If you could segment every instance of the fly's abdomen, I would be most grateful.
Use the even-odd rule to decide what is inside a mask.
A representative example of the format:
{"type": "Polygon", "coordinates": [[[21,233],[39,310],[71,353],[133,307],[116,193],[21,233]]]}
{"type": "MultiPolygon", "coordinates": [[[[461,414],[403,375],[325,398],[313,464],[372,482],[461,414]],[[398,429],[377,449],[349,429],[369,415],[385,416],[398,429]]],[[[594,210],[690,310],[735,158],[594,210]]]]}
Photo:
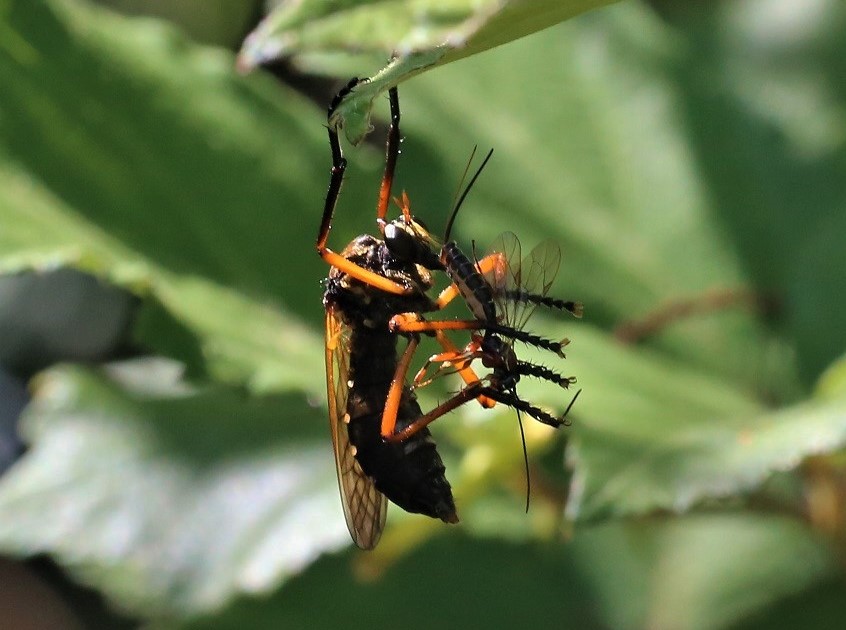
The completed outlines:
{"type": "MultiPolygon", "coordinates": [[[[356,457],[364,472],[373,480],[375,487],[390,500],[408,512],[419,513],[454,524],[458,519],[450,485],[445,476],[445,468],[428,429],[422,429],[403,442],[397,443],[383,440],[380,433],[381,413],[370,413],[351,418],[348,429],[351,444],[356,448],[356,457]]],[[[395,430],[400,431],[423,413],[408,390],[404,394],[395,430]]]]}

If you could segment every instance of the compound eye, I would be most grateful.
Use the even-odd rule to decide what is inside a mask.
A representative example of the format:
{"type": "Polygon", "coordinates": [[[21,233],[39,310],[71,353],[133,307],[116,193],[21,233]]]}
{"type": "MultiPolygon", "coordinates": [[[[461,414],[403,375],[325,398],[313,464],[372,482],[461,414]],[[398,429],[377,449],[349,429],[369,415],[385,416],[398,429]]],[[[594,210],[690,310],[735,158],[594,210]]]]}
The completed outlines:
{"type": "Polygon", "coordinates": [[[416,255],[418,247],[414,239],[406,230],[399,226],[394,221],[385,226],[384,233],[385,243],[388,249],[393,255],[402,260],[413,260],[416,255]]]}

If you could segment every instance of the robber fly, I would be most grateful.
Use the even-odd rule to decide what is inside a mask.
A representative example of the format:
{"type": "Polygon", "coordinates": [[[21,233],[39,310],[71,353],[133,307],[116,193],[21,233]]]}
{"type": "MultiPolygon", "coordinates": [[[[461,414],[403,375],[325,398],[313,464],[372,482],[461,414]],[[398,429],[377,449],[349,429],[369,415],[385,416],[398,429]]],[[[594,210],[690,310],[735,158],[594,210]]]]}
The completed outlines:
{"type": "MultiPolygon", "coordinates": [[[[413,217],[405,204],[401,217],[389,222],[385,221],[400,144],[400,112],[396,87],[389,91],[391,118],[386,150],[386,163],[377,206],[377,224],[382,238],[364,234],[356,238],[337,254],[326,245],[346,166],[337,131],[330,124],[328,132],[333,161],[330,182],[316,245],[319,254],[331,267],[323,299],[326,315],[326,367],[330,422],[340,490],[347,525],[355,543],[364,550],[376,546],[384,526],[388,498],[408,512],[421,513],[453,524],[458,521],[451,488],[445,477],[445,468],[429,432],[425,427],[396,441],[385,438],[402,432],[421,418],[438,417],[455,407],[449,402],[424,415],[411,388],[405,384],[405,371],[418,342],[412,333],[401,361],[397,356],[397,340],[404,332],[389,328],[389,322],[396,314],[431,312],[442,306],[426,294],[433,287],[432,271],[443,269],[424,225],[413,217]]],[[[329,116],[358,82],[354,80],[331,102],[329,116]]],[[[467,381],[479,380],[463,369],[467,381]]]]}

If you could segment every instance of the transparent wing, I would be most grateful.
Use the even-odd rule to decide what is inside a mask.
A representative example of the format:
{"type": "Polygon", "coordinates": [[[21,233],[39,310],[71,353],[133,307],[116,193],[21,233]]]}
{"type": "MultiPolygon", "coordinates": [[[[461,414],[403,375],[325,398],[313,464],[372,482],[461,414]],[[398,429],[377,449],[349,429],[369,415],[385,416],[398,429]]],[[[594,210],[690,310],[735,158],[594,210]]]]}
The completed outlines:
{"type": "Polygon", "coordinates": [[[513,300],[509,300],[507,296],[519,290],[521,278],[521,247],[519,239],[513,232],[508,231],[500,234],[490,246],[485,257],[493,257],[492,269],[484,274],[485,280],[490,284],[497,307],[498,323],[507,326],[512,326],[517,305],[513,300]]]}
{"type": "Polygon", "coordinates": [[[521,262],[521,277],[520,294],[513,296],[515,300],[523,304],[524,308],[513,324],[514,328],[522,329],[538,303],[538,298],[542,298],[547,295],[559,271],[561,260],[561,253],[559,245],[550,238],[539,243],[521,262]]]}
{"type": "Polygon", "coordinates": [[[489,250],[489,255],[496,256],[499,260],[485,276],[492,287],[501,324],[519,330],[523,328],[542,297],[546,296],[560,268],[561,256],[559,245],[550,239],[542,241],[521,261],[521,245],[516,235],[511,232],[504,232],[496,238],[489,250]]]}
{"type": "Polygon", "coordinates": [[[540,242],[522,261],[520,241],[513,232],[503,232],[494,241],[490,248],[488,255],[495,256],[499,259],[490,271],[485,274],[485,279],[490,283],[496,301],[500,324],[520,330],[524,327],[534,311],[540,298],[544,297],[549,291],[561,265],[561,250],[556,242],[550,239],[540,242]]]}
{"type": "Polygon", "coordinates": [[[355,451],[349,440],[347,408],[349,359],[349,330],[332,308],[327,308],[325,339],[327,392],[330,424],[338,480],[344,514],[349,531],[356,545],[363,549],[373,549],[380,538],[386,520],[387,498],[376,489],[372,481],[363,471],[354,455],[355,451]]]}

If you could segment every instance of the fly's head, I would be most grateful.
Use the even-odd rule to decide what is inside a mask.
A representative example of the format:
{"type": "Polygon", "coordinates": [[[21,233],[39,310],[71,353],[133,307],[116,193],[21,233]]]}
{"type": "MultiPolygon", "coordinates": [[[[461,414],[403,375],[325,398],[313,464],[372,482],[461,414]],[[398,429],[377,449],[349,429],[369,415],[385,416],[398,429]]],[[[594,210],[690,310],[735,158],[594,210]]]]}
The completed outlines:
{"type": "Polygon", "coordinates": [[[382,229],[385,243],[388,249],[397,260],[407,263],[421,266],[430,270],[442,270],[443,268],[437,253],[440,249],[440,245],[432,235],[422,220],[412,215],[410,209],[410,203],[407,195],[404,191],[401,199],[395,199],[396,203],[401,207],[402,213],[398,218],[384,225],[382,229]]]}

